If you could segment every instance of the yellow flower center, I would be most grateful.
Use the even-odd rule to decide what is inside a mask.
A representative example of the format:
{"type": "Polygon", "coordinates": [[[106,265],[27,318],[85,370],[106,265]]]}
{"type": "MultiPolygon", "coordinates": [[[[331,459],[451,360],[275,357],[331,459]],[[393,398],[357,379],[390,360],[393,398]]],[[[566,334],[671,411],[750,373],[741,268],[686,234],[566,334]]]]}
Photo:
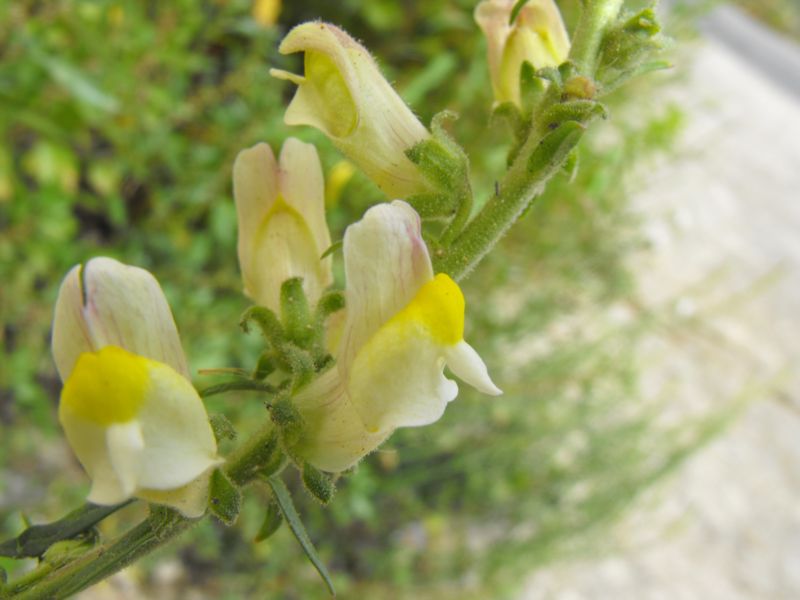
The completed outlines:
{"type": "Polygon", "coordinates": [[[115,346],[107,346],[96,352],[88,352],[81,354],[72,372],[64,385],[61,396],[61,410],[68,409],[84,419],[102,426],[128,422],[135,418],[144,402],[150,379],[149,372],[149,360],[115,346]]]}
{"type": "Polygon", "coordinates": [[[445,345],[454,345],[463,339],[465,304],[463,294],[458,286],[448,275],[439,273],[432,280],[423,285],[409,304],[392,318],[395,323],[402,324],[420,323],[424,325],[436,342],[445,345]]]}

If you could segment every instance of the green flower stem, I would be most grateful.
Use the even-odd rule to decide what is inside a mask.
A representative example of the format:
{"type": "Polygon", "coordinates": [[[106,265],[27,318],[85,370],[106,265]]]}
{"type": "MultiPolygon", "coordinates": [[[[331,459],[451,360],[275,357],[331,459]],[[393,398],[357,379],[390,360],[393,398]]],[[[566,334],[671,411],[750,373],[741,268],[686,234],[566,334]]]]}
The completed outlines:
{"type": "Polygon", "coordinates": [[[435,252],[433,259],[435,271],[447,273],[457,281],[465,277],[502,237],[528,207],[533,200],[543,191],[545,183],[562,165],[566,157],[559,161],[551,162],[544,168],[531,173],[528,165],[541,140],[538,136],[531,135],[525,144],[500,185],[497,192],[456,239],[449,248],[442,248],[435,252]]]}
{"type": "MultiPolygon", "coordinates": [[[[503,236],[542,191],[549,178],[561,168],[568,154],[555,154],[551,157],[536,157],[538,168],[531,170],[531,159],[540,147],[543,138],[537,135],[530,135],[498,188],[497,192],[455,240],[447,247],[437,248],[433,258],[436,272],[445,272],[458,281],[466,276],[503,236]]],[[[585,0],[582,13],[575,33],[570,58],[577,66],[578,72],[588,77],[593,77],[602,38],[609,25],[616,19],[624,0],[585,0]]],[[[539,108],[539,114],[543,113],[561,100],[551,87],[539,108]]],[[[571,141],[577,141],[573,135],[571,141]]]]}
{"type": "MultiPolygon", "coordinates": [[[[119,571],[137,560],[169,542],[202,520],[186,518],[176,511],[158,507],[153,509],[150,516],[130,530],[111,542],[95,548],[73,561],[44,575],[40,573],[33,581],[25,577],[0,588],[0,598],[13,598],[17,600],[36,600],[64,598],[79,592],[119,571]]],[[[273,426],[271,421],[267,421],[264,426],[229,456],[224,469],[232,481],[239,485],[246,485],[258,475],[258,467],[272,454],[273,426]]]]}

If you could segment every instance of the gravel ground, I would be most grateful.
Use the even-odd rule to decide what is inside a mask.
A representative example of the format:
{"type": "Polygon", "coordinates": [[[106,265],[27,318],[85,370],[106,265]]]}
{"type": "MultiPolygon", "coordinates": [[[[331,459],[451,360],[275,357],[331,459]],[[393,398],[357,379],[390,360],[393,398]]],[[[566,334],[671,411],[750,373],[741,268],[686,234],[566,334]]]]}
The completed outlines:
{"type": "Polygon", "coordinates": [[[653,306],[671,302],[680,316],[698,318],[685,334],[653,339],[651,350],[659,365],[644,381],[649,391],[667,389],[681,400],[680,412],[727,400],[749,388],[755,401],[736,424],[694,458],[676,476],[643,499],[594,560],[558,565],[531,576],[520,599],[725,600],[800,598],[800,352],[800,68],[800,50],[784,42],[766,43],[763,30],[746,22],[738,12],[726,8],[708,23],[708,38],[692,57],[689,79],[672,92],[691,117],[677,156],[656,169],[636,195],[653,249],[639,264],[642,293],[653,306]],[[764,48],[783,48],[766,55],[764,48]]]}

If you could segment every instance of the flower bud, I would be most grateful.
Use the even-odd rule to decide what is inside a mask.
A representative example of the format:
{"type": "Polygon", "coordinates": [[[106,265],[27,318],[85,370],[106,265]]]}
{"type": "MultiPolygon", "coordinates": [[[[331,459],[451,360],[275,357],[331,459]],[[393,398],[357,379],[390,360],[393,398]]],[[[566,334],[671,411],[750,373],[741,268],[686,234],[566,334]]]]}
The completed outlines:
{"type": "Polygon", "coordinates": [[[298,89],[285,114],[285,122],[290,125],[311,125],[323,131],[343,153],[363,170],[387,195],[397,198],[405,198],[428,191],[427,181],[405,154],[419,142],[429,137],[429,133],[382,75],[368,51],[339,28],[326,23],[311,22],[298,25],[288,33],[278,49],[283,55],[304,51],[304,76],[297,75],[276,69],[270,71],[273,76],[298,84],[298,89]]]}
{"type": "Polygon", "coordinates": [[[234,164],[233,181],[239,228],[238,251],[245,292],[253,301],[276,312],[280,311],[280,291],[284,280],[296,277],[302,278],[304,291],[310,304],[314,306],[324,290],[332,283],[331,257],[319,258],[331,244],[324,213],[324,182],[320,163],[314,146],[289,137],[283,145],[278,165],[269,146],[262,143],[239,153],[234,164]]]}
{"type": "Polygon", "coordinates": [[[475,19],[487,37],[489,69],[496,103],[510,102],[521,106],[520,73],[523,62],[528,62],[536,69],[558,66],[566,60],[570,49],[569,38],[557,6],[553,0],[530,0],[524,4],[512,22],[510,18],[517,0],[482,0],[475,10],[475,19]]]}

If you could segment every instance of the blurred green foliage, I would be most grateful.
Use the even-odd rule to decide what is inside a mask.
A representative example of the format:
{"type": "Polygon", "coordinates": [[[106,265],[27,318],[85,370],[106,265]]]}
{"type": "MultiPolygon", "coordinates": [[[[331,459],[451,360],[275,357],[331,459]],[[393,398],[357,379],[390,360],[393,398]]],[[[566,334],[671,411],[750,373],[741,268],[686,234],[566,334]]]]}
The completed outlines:
{"type": "MultiPolygon", "coordinates": [[[[238,315],[246,308],[236,264],[236,221],[230,189],[230,168],[237,151],[262,139],[277,147],[288,134],[318,143],[327,172],[341,160],[324,138],[309,130],[290,130],[281,122],[290,87],[268,78],[268,66],[297,68],[298,57],[279,56],[276,43],[290,25],[319,16],[340,25],[364,41],[424,121],[446,107],[462,115],[451,129],[470,154],[478,200],[488,197],[504,168],[508,135],[488,118],[491,96],[484,56],[485,45],[472,21],[473,0],[406,2],[398,0],[285,3],[277,26],[265,26],[254,19],[250,0],[174,1],[67,0],[51,3],[21,0],[0,4],[0,265],[3,357],[0,366],[0,536],[19,532],[18,506],[24,506],[41,518],[57,518],[82,500],[86,483],[75,463],[66,474],[55,414],[59,383],[49,355],[48,328],[60,279],[73,264],[103,253],[149,269],[159,278],[171,303],[193,369],[254,364],[259,342],[237,330],[238,315]]],[[[704,422],[674,431],[657,428],[658,404],[637,399],[637,346],[650,321],[638,308],[627,260],[641,245],[634,216],[628,211],[625,181],[635,164],[668,146],[682,123],[680,110],[647,102],[630,111],[637,98],[653,97],[659,77],[651,77],[611,99],[613,120],[600,126],[582,150],[575,182],[561,175],[465,286],[469,319],[466,336],[479,349],[507,393],[492,401],[464,392],[436,426],[398,432],[384,448],[342,479],[334,502],[324,510],[297,491],[299,507],[343,597],[430,598],[502,596],[530,570],[581,545],[614,519],[640,491],[672,468],[711,432],[704,422]],[[619,323],[608,317],[615,309],[629,315],[619,323]]],[[[176,552],[190,586],[214,598],[322,598],[327,593],[284,527],[265,543],[252,545],[266,507],[267,492],[247,496],[237,528],[208,523],[192,531],[178,546],[145,561],[138,571],[147,589],[149,568],[176,552]]],[[[383,199],[371,182],[357,174],[346,182],[329,215],[335,238],[370,205],[383,199]]],[[[243,394],[211,399],[210,411],[225,412],[243,432],[266,416],[257,396],[243,394]]],[[[563,2],[569,24],[578,2],[563,2]]],[[[109,527],[127,523],[123,513],[109,527]]]]}
{"type": "Polygon", "coordinates": [[[800,42],[800,4],[794,0],[733,0],[733,3],[739,5],[754,17],[773,29],[795,40],[800,42]]]}

